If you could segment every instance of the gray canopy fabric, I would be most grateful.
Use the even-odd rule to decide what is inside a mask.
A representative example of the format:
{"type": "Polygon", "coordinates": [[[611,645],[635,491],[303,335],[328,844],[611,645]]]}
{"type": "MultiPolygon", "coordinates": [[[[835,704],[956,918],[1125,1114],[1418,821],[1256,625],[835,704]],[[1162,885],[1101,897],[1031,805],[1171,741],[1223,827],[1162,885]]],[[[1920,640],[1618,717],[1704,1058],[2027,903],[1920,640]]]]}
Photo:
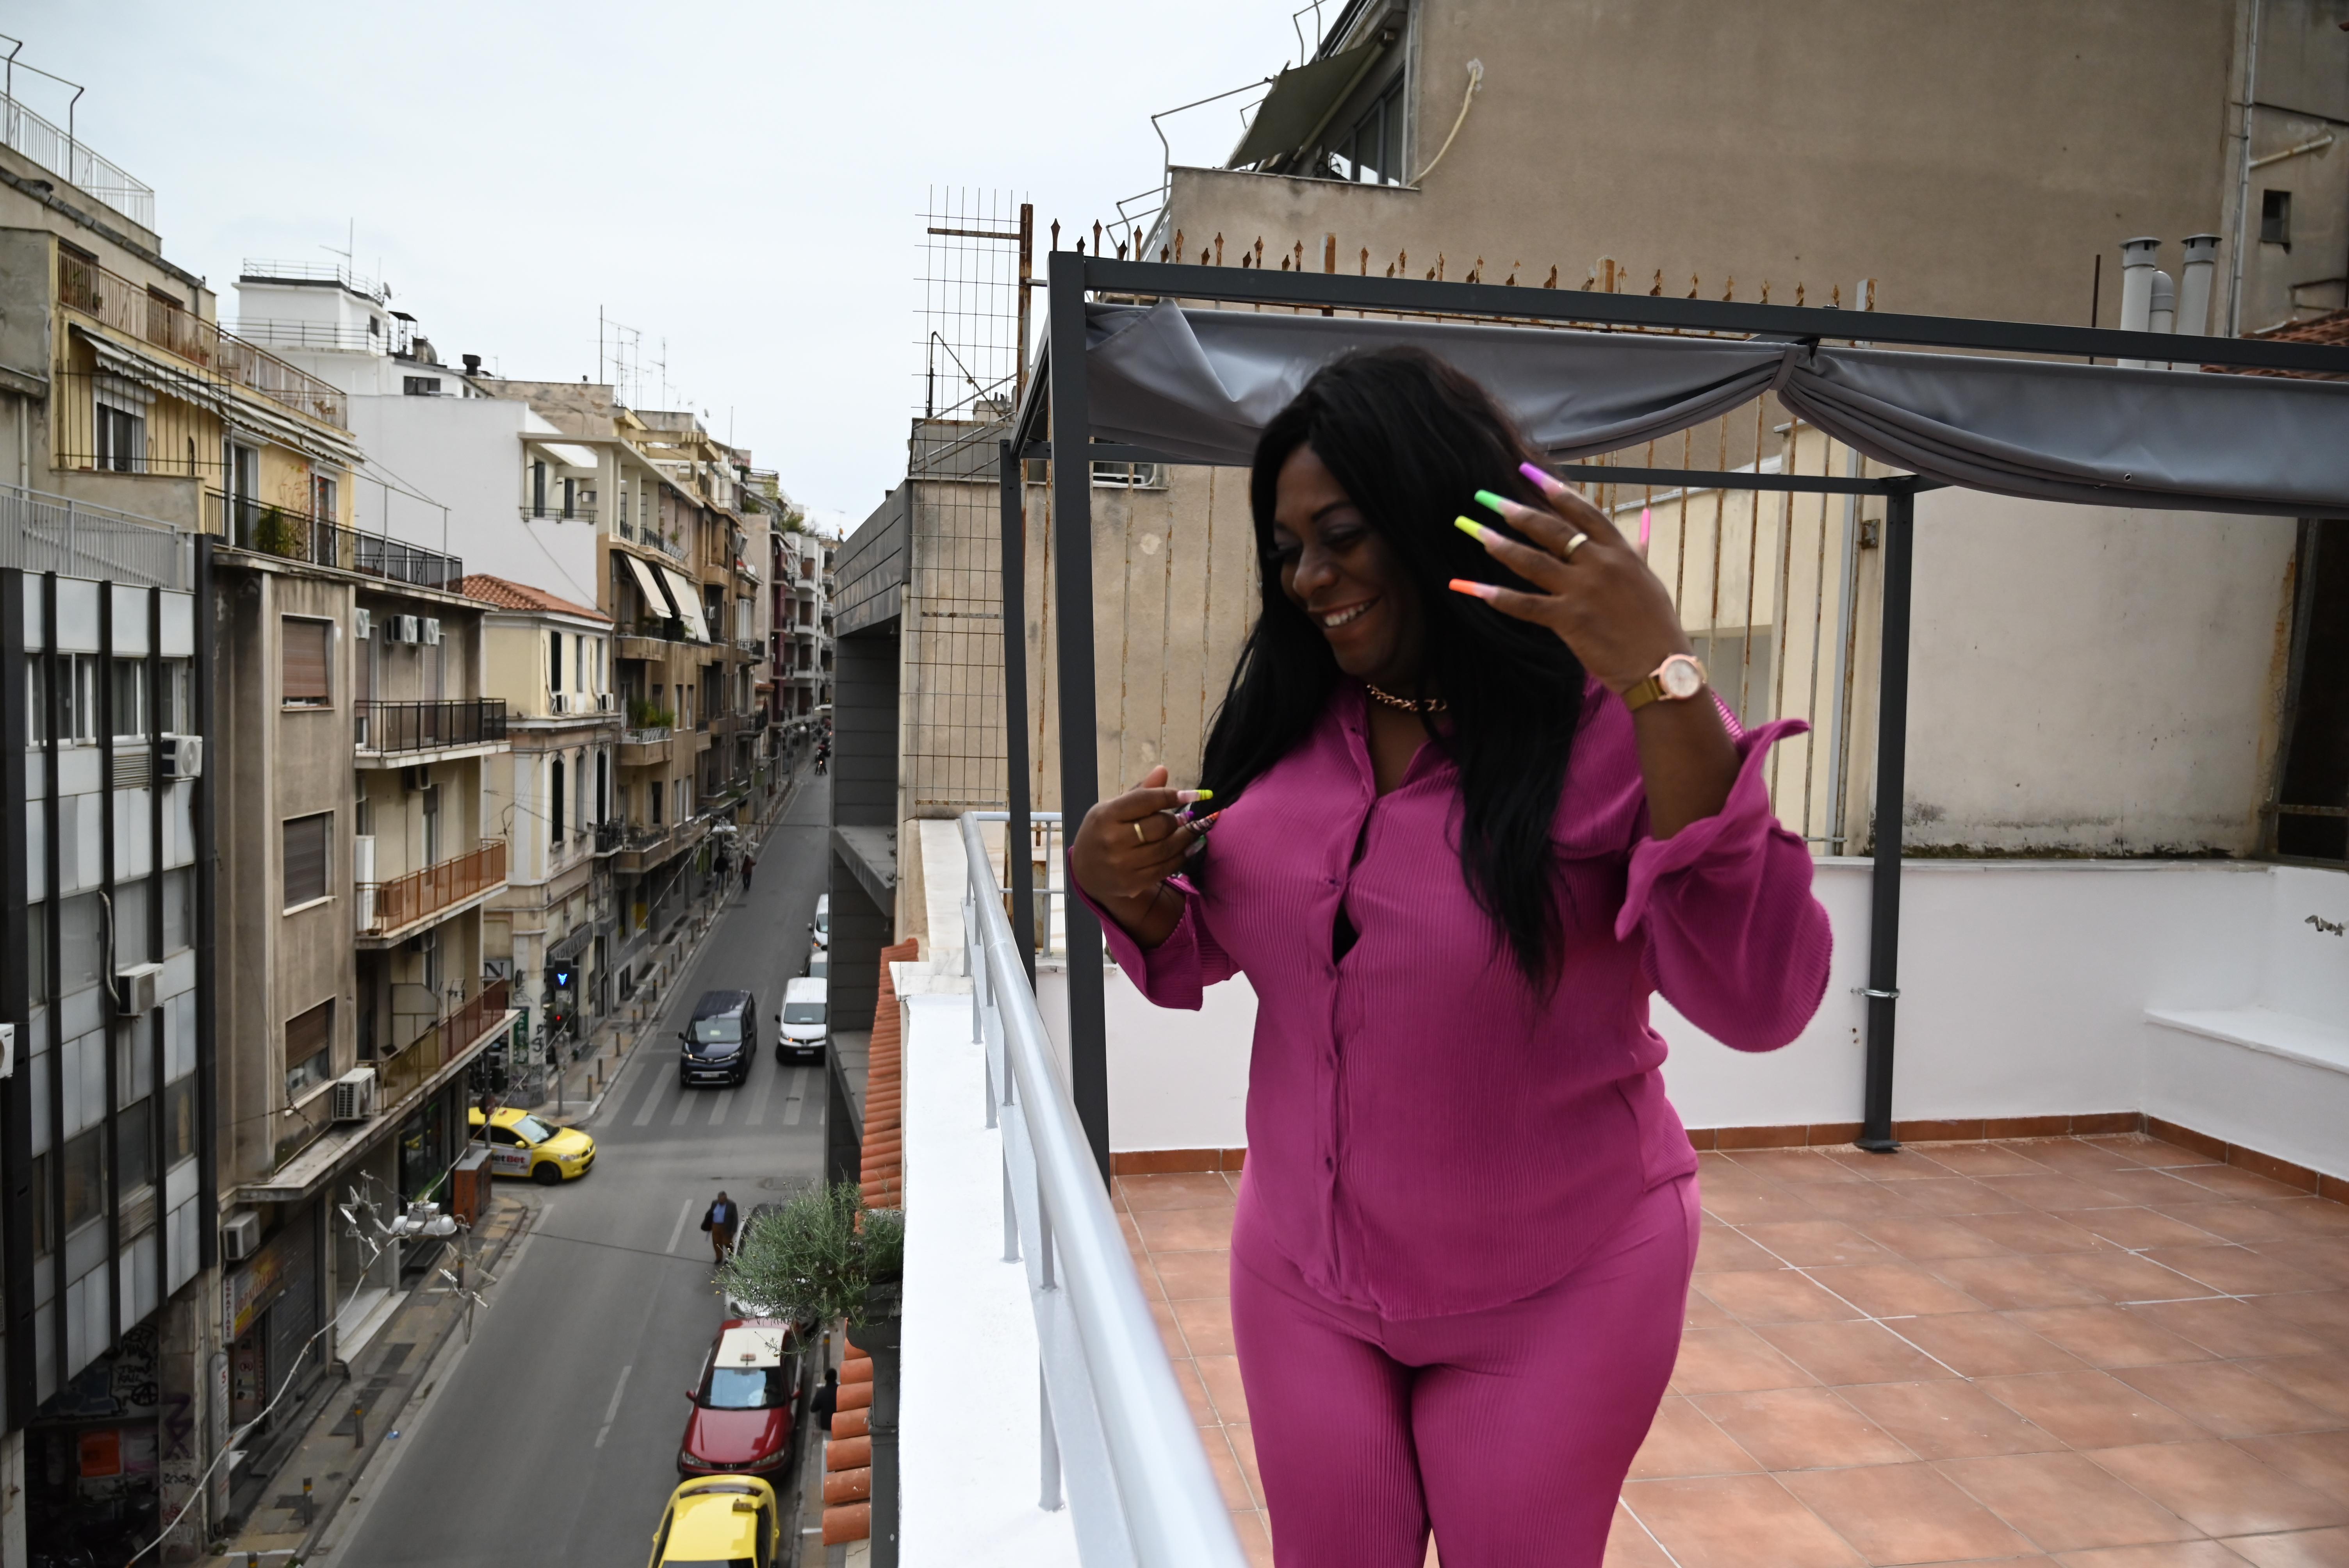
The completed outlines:
{"type": "Polygon", "coordinates": [[[1352,349],[1413,344],[1436,354],[1488,387],[1541,449],[1562,459],[1619,449],[1708,420],[1770,390],[1795,414],[1872,458],[1945,483],[2033,499],[2099,504],[2297,515],[2349,509],[2349,384],[1710,338],[1184,308],[1168,302],[1154,306],[1089,305],[1087,365],[1092,433],[1192,462],[1246,466],[1263,427],[1321,366],[1352,349]]]}

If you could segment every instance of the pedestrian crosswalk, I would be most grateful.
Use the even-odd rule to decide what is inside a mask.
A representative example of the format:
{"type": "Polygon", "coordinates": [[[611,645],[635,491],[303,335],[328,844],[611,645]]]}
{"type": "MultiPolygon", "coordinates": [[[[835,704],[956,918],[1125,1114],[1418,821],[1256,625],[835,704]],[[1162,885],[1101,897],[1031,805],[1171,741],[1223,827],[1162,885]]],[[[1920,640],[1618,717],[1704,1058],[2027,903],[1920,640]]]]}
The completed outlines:
{"type": "MultiPolygon", "coordinates": [[[[649,1128],[667,1110],[669,1128],[686,1127],[698,1108],[706,1111],[706,1124],[713,1128],[725,1126],[740,1107],[740,1125],[754,1128],[769,1125],[771,1109],[775,1126],[798,1127],[807,1119],[809,1096],[822,1088],[817,1069],[805,1067],[769,1070],[754,1068],[749,1084],[738,1088],[686,1088],[674,1075],[648,1060],[632,1088],[621,1092],[634,1095],[637,1102],[629,1124],[637,1129],[649,1128]],[[781,1106],[773,1106],[776,1091],[781,1090],[781,1106]]],[[[625,1099],[613,1118],[626,1112],[625,1099]]]]}

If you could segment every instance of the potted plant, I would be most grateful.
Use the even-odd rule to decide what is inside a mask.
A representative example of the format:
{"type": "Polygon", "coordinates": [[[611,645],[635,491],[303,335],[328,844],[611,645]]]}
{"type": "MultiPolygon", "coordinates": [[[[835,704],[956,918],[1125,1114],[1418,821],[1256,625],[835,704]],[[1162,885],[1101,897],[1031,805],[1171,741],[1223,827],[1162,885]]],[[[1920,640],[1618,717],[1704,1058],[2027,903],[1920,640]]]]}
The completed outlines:
{"type": "Polygon", "coordinates": [[[857,1182],[812,1186],[749,1225],[718,1275],[718,1288],[765,1314],[805,1325],[845,1320],[848,1340],[874,1361],[874,1395],[868,1419],[873,1452],[873,1545],[875,1568],[895,1565],[897,1516],[898,1336],[903,1272],[904,1217],[902,1210],[864,1208],[857,1182]]]}

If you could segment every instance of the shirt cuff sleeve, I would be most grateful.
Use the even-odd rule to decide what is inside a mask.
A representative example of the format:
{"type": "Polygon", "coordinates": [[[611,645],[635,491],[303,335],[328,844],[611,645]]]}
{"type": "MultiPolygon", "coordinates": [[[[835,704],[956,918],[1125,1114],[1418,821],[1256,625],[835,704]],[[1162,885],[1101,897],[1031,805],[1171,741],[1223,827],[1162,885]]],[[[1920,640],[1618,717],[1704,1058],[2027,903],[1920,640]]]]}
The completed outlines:
{"type": "Polygon", "coordinates": [[[1204,986],[1197,913],[1198,893],[1186,879],[1177,874],[1165,882],[1181,895],[1184,908],[1175,926],[1164,941],[1146,951],[1078,884],[1071,873],[1066,887],[1095,914],[1112,960],[1151,1003],[1163,1007],[1195,1010],[1201,1006],[1204,986]]]}
{"type": "Polygon", "coordinates": [[[1808,732],[1809,725],[1801,719],[1780,719],[1733,736],[1740,758],[1740,771],[1721,809],[1714,814],[1690,823],[1668,840],[1643,839],[1633,847],[1624,901],[1614,926],[1618,941],[1625,940],[1640,925],[1660,882],[1691,868],[1712,863],[1724,867],[1747,858],[1771,831],[1784,831],[1771,807],[1764,769],[1768,749],[1779,739],[1808,732]]]}

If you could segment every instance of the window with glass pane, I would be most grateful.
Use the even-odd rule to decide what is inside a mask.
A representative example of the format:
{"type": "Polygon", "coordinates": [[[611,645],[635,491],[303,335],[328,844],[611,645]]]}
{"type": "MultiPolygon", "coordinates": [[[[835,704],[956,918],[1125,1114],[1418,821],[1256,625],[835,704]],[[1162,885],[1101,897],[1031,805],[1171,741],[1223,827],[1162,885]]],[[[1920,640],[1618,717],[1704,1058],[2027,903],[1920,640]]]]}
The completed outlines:
{"type": "Polygon", "coordinates": [[[197,1152],[195,1075],[191,1074],[166,1087],[163,1097],[163,1158],[166,1171],[197,1152]]]}
{"type": "Polygon", "coordinates": [[[163,955],[167,956],[191,947],[196,922],[193,906],[195,887],[192,869],[184,868],[165,872],[162,880],[163,923],[163,955]]]}
{"type": "Polygon", "coordinates": [[[333,1004],[330,999],[295,1016],[285,1024],[285,1090],[289,1106],[328,1080],[331,1074],[331,1029],[333,1004]]]}
{"type": "Polygon", "coordinates": [[[98,894],[90,892],[66,899],[58,903],[60,929],[57,934],[62,992],[69,995],[98,982],[101,977],[104,954],[101,909],[98,894]]]}
{"type": "Polygon", "coordinates": [[[332,812],[291,819],[283,825],[284,904],[288,910],[326,896],[329,890],[329,846],[332,812]]]}
{"type": "Polygon", "coordinates": [[[113,735],[124,738],[143,738],[148,733],[148,668],[143,659],[118,658],[112,665],[113,735]]]}
{"type": "Polygon", "coordinates": [[[64,1205],[64,1228],[68,1236],[82,1225],[103,1217],[106,1212],[108,1192],[105,1151],[105,1128],[101,1125],[67,1141],[60,1151],[59,1172],[64,1205]]]}
{"type": "Polygon", "coordinates": [[[150,1184],[154,1178],[153,1117],[154,1102],[151,1097],[141,1099],[117,1114],[117,1133],[120,1153],[119,1163],[121,1188],[127,1194],[150,1184]]]}

